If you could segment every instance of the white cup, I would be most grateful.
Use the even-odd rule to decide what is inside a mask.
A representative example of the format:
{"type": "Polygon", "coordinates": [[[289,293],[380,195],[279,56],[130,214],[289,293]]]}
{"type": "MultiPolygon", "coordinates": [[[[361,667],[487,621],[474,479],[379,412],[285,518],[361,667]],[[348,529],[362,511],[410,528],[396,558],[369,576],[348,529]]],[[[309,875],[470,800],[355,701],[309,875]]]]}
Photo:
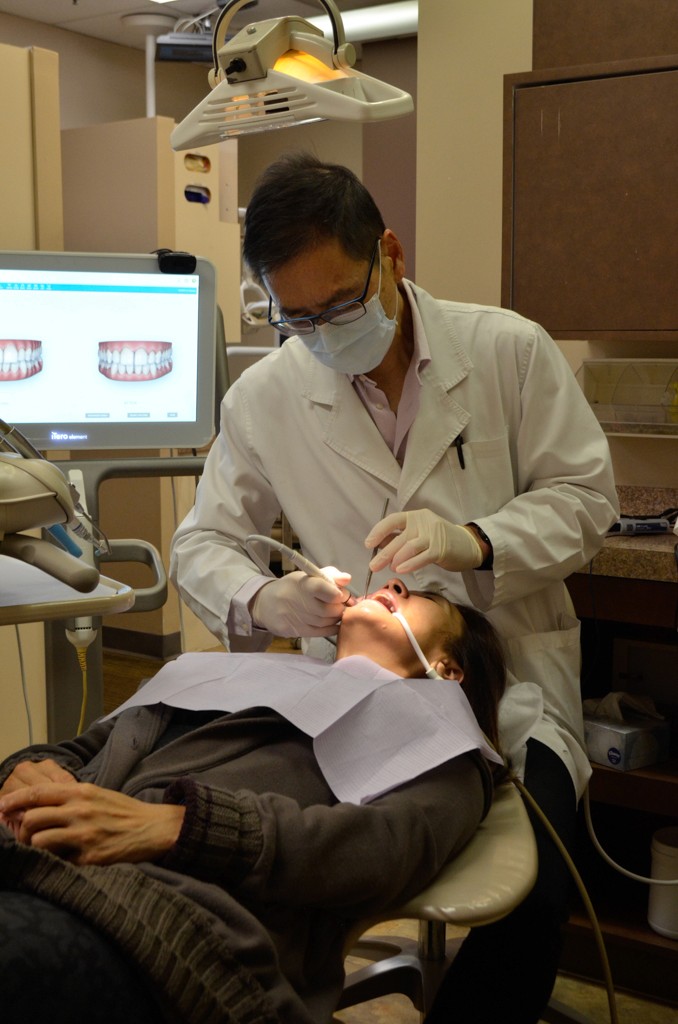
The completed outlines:
{"type": "MultiPolygon", "coordinates": [[[[678,884],[670,886],[666,885],[650,885],[648,912],[648,923],[653,930],[666,937],[678,940],[678,884]]],[[[652,841],[652,860],[651,877],[658,879],[678,879],[678,827],[666,827],[655,832],[652,841]]]]}

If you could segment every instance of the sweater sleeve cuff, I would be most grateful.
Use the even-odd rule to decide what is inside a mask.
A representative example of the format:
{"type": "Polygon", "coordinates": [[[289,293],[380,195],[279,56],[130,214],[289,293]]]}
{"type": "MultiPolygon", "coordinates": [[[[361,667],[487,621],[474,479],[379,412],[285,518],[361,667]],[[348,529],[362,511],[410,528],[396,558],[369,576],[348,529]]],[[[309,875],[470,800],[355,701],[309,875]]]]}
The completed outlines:
{"type": "Polygon", "coordinates": [[[181,871],[190,868],[190,875],[207,879],[226,878],[232,883],[236,883],[247,875],[259,858],[264,845],[259,814],[250,795],[213,789],[190,778],[177,779],[165,790],[163,803],[185,806],[186,811],[179,837],[174,845],[159,862],[165,868],[181,871]]]}

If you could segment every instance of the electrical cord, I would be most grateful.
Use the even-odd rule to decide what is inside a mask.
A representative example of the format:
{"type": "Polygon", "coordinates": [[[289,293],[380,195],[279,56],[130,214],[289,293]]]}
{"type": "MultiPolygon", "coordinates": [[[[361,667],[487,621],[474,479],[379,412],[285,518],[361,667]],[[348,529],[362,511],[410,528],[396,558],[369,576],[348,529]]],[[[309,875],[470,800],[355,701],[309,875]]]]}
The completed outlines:
{"type": "Polygon", "coordinates": [[[182,19],[178,19],[173,28],[173,33],[187,33],[191,31],[195,34],[211,36],[211,29],[207,28],[203,28],[202,22],[207,26],[212,15],[217,14],[221,8],[216,6],[194,17],[186,17],[182,19]]]}
{"type": "MultiPolygon", "coordinates": [[[[601,964],[608,1002],[610,1020],[611,1024],[618,1024],[618,1016],[614,986],[601,928],[591,900],[582,878],[574,862],[548,818],[537,802],[517,776],[509,772],[509,781],[515,785],[523,798],[530,806],[539,818],[564,860],[577,888],[592,926],[595,941],[601,964]]],[[[587,786],[583,798],[585,819],[589,835],[597,852],[608,865],[623,875],[635,881],[646,884],[677,885],[678,879],[653,879],[631,872],[615,862],[607,853],[599,842],[594,830],[591,816],[589,790],[587,786]]]]}
{"type": "MultiPolygon", "coordinates": [[[[534,812],[541,822],[562,858],[576,886],[590,921],[600,961],[609,1009],[610,1024],[619,1024],[616,996],[608,957],[601,928],[590,897],[580,874],[572,858],[546,814],[518,776],[514,773],[504,757],[507,780],[516,787],[523,800],[534,812]]],[[[588,807],[588,786],[584,793],[585,807],[588,807]]],[[[491,748],[495,749],[490,740],[483,734],[486,741],[491,748]]]]}
{"type": "MultiPolygon", "coordinates": [[[[600,960],[607,996],[610,1020],[611,1024],[619,1024],[615,992],[608,958],[599,922],[590,898],[580,874],[570,855],[550,821],[537,802],[518,777],[510,772],[509,780],[516,786],[524,801],[528,803],[540,820],[563,858],[581,897],[592,926],[594,937],[600,960]]],[[[588,789],[585,795],[585,801],[588,794],[588,789]]]]}
{"type": "Polygon", "coordinates": [[[74,629],[66,629],[66,637],[75,648],[82,675],[82,696],[77,735],[81,734],[85,727],[88,696],[88,675],[86,650],[96,638],[97,632],[90,617],[79,617],[74,620],[74,629]]]}
{"type": "MultiPolygon", "coordinates": [[[[584,794],[584,814],[588,833],[594,847],[603,860],[616,871],[632,880],[643,884],[672,885],[678,885],[678,878],[672,879],[653,879],[632,872],[615,862],[604,849],[599,841],[594,829],[591,812],[588,786],[584,794]]],[[[596,610],[595,591],[593,584],[593,558],[590,563],[588,572],[589,590],[595,633],[596,646],[598,645],[599,639],[598,619],[596,610]]],[[[671,508],[661,514],[675,524],[678,510],[671,508]]],[[[678,631],[678,600],[677,598],[674,616],[674,626],[678,631]]],[[[673,551],[677,571],[678,573],[678,542],[673,551]]]]}
{"type": "MultiPolygon", "coordinates": [[[[177,602],[179,625],[180,653],[184,653],[187,648],[187,641],[186,624],[184,610],[184,601],[179,592],[177,590],[177,602]]],[[[179,519],[179,505],[176,486],[176,477],[170,476],[170,487],[172,503],[173,535],[176,534],[180,524],[179,519]]],[[[180,450],[176,449],[170,449],[171,457],[180,457],[180,450]]],[[[197,488],[201,477],[197,473],[194,478],[195,490],[197,494],[197,488]]],[[[198,453],[196,448],[192,448],[190,453],[196,458],[198,453]]]]}
{"type": "Polygon", "coordinates": [[[618,872],[632,880],[645,884],[660,885],[678,885],[678,878],[666,879],[657,879],[648,877],[634,873],[615,862],[605,850],[600,843],[594,830],[591,814],[589,794],[588,787],[584,795],[584,810],[587,829],[592,842],[596,850],[605,862],[618,872]]]}
{"type": "Polygon", "coordinates": [[[76,734],[79,735],[84,731],[85,719],[88,696],[88,675],[86,650],[78,647],[76,651],[79,664],[81,669],[82,679],[82,696],[79,720],[76,734]]]}
{"type": "MultiPolygon", "coordinates": [[[[516,787],[523,800],[536,814],[564,861],[581,897],[592,927],[596,947],[599,955],[608,1004],[610,1024],[619,1024],[619,1020],[616,1002],[616,996],[609,962],[600,925],[591,900],[582,878],[572,858],[546,814],[518,776],[514,772],[504,757],[505,779],[516,787]]],[[[483,732],[484,740],[492,750],[497,750],[489,739],[483,732]]],[[[588,787],[585,793],[585,801],[588,797],[588,787]]]]}
{"type": "Polygon", "coordinates": [[[27,688],[27,683],[23,653],[23,647],[18,624],[15,624],[15,632],[19,661],[21,685],[26,715],[28,730],[29,745],[33,744],[34,737],[32,717],[27,688]]]}
{"type": "MultiPolygon", "coordinates": [[[[180,595],[177,593],[178,603],[179,633],[180,635],[180,653],[184,653],[186,649],[186,638],[185,623],[183,601],[180,595]]],[[[170,477],[170,486],[172,501],[172,511],[174,528],[173,533],[176,533],[179,525],[178,516],[178,505],[175,482],[175,477],[170,477]]]]}

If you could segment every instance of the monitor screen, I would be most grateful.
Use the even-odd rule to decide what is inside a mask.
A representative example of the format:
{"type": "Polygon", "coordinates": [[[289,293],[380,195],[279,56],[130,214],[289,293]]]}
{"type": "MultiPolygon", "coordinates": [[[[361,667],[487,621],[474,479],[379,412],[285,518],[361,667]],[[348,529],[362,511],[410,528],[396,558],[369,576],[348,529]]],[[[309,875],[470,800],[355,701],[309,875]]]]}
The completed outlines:
{"type": "Polygon", "coordinates": [[[214,266],[200,257],[193,272],[163,273],[156,255],[13,252],[0,252],[0,419],[24,432],[38,450],[67,449],[200,448],[208,443],[214,434],[216,301],[214,266]]]}

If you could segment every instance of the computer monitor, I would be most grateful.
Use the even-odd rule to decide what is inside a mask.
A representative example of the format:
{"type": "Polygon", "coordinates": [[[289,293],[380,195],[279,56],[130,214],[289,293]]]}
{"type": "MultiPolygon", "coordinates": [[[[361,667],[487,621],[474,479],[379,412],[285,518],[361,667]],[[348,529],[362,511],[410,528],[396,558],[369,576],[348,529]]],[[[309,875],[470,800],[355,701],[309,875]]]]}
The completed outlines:
{"type": "Polygon", "coordinates": [[[216,321],[215,269],[209,261],[197,257],[194,271],[164,272],[156,255],[19,252],[0,252],[0,419],[24,432],[38,450],[201,448],[210,442],[215,430],[215,351],[216,321]]]}

